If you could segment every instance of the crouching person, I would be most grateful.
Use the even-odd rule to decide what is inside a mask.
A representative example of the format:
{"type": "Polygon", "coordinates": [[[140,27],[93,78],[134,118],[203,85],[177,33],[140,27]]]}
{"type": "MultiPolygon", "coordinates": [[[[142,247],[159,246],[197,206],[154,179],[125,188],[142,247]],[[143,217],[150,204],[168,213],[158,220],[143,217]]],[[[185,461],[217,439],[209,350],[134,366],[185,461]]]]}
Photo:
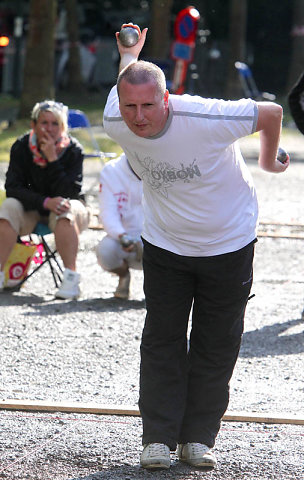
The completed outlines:
{"type": "Polygon", "coordinates": [[[108,162],[102,170],[100,176],[100,192],[99,196],[100,218],[106,234],[96,247],[96,251],[98,262],[103,269],[118,276],[118,286],[113,296],[126,300],[129,296],[130,282],[130,269],[142,269],[142,244],[140,236],[143,224],[142,197],[142,183],[130,166],[124,153],[120,158],[108,162]]]}
{"type": "Polygon", "coordinates": [[[65,268],[61,285],[54,295],[58,298],[65,299],[77,298],[80,293],[80,276],[76,269],[76,261],[78,249],[79,233],[88,227],[89,219],[89,211],[85,205],[82,191],[83,161],[83,151],[79,142],[68,134],[68,107],[60,103],[50,100],[46,100],[34,105],[31,116],[31,131],[16,140],[11,149],[10,160],[5,182],[6,199],[2,204],[0,210],[0,290],[4,289],[4,282],[5,278],[3,269],[18,236],[28,235],[33,232],[37,222],[45,223],[54,232],[56,248],[61,258],[65,268]]]}

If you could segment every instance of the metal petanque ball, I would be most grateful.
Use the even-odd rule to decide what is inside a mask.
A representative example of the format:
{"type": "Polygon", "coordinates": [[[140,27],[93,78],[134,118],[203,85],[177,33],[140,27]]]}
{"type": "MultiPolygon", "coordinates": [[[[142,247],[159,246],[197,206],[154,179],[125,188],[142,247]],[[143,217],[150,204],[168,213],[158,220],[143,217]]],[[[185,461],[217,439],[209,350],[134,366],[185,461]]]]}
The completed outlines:
{"type": "Polygon", "coordinates": [[[288,154],[287,153],[283,148],[279,147],[278,151],[277,160],[278,160],[282,163],[285,163],[287,159],[288,154]]]}
{"type": "Polygon", "coordinates": [[[119,34],[119,39],[123,46],[127,47],[131,47],[135,45],[138,42],[139,38],[139,34],[137,29],[133,27],[125,27],[123,28],[122,28],[119,34]]]}

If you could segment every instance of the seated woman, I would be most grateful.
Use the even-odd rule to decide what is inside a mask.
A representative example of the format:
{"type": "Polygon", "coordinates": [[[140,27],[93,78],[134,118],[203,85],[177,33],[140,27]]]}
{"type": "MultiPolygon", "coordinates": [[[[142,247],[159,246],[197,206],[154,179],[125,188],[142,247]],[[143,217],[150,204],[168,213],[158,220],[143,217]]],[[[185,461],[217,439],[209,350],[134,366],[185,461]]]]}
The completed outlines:
{"type": "Polygon", "coordinates": [[[6,199],[2,204],[0,210],[0,291],[4,288],[5,277],[3,269],[18,236],[28,235],[33,231],[38,221],[47,224],[55,236],[56,247],[65,267],[62,283],[54,296],[64,299],[78,298],[80,292],[80,276],[76,271],[76,260],[78,249],[79,233],[88,227],[89,219],[89,212],[85,205],[82,191],[83,163],[83,149],[76,139],[68,135],[68,107],[60,103],[50,100],[46,100],[34,105],[31,116],[31,131],[16,140],[11,149],[10,160],[5,182],[6,199]]]}

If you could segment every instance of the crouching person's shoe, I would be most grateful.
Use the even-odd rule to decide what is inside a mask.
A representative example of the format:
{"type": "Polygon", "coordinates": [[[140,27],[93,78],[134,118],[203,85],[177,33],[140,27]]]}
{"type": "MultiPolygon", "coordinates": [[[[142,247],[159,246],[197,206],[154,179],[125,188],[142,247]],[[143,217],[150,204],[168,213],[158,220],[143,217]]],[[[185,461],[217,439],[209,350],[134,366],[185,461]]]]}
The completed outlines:
{"type": "Polygon", "coordinates": [[[130,280],[130,274],[129,272],[123,277],[119,277],[119,282],[115,292],[114,295],[117,298],[123,299],[127,299],[129,298],[130,280]]]}
{"type": "Polygon", "coordinates": [[[150,469],[168,469],[170,466],[170,450],[168,446],[164,444],[160,443],[151,443],[145,445],[140,458],[140,463],[143,468],[150,469]]]}
{"type": "Polygon", "coordinates": [[[179,444],[177,453],[180,460],[192,466],[199,467],[215,467],[217,463],[216,458],[214,454],[210,448],[206,445],[201,443],[187,443],[185,444],[179,444]]]}
{"type": "Polygon", "coordinates": [[[55,297],[61,299],[75,299],[79,297],[80,293],[80,276],[78,273],[67,268],[64,270],[62,283],[59,288],[55,294],[55,297]]]}

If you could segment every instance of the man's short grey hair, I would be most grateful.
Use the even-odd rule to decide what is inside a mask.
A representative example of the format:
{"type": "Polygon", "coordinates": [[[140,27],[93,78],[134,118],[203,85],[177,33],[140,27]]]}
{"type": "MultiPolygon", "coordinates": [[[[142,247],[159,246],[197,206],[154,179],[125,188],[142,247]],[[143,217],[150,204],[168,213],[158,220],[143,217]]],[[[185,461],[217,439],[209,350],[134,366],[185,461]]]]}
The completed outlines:
{"type": "Polygon", "coordinates": [[[166,80],[164,72],[155,64],[151,62],[141,60],[136,62],[133,62],[126,66],[120,73],[117,80],[117,89],[119,93],[120,84],[123,79],[127,82],[133,85],[138,85],[153,82],[155,83],[159,92],[161,96],[164,96],[166,89],[166,80]]]}
{"type": "Polygon", "coordinates": [[[40,113],[45,111],[50,112],[54,115],[59,123],[63,128],[63,131],[67,132],[68,128],[68,107],[63,104],[64,103],[57,102],[53,100],[44,100],[44,101],[36,103],[33,108],[31,115],[31,119],[36,123],[39,117],[40,113]]]}

